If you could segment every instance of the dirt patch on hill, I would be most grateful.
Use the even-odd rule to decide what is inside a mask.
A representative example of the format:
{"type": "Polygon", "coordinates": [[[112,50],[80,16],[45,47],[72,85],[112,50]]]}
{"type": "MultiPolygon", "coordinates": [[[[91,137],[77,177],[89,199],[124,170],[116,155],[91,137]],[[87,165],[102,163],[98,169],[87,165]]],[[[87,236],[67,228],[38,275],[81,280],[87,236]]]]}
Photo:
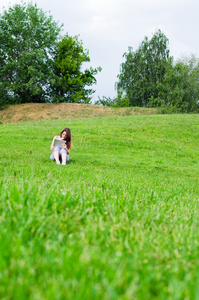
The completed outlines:
{"type": "Polygon", "coordinates": [[[0,124],[11,123],[23,122],[32,121],[36,121],[62,119],[85,118],[89,118],[111,116],[139,115],[141,114],[145,115],[154,114],[158,113],[156,109],[138,108],[132,107],[115,109],[98,105],[84,104],[60,103],[59,104],[53,103],[37,103],[35,104],[29,103],[26,104],[10,105],[3,107],[0,111],[0,124]]]}

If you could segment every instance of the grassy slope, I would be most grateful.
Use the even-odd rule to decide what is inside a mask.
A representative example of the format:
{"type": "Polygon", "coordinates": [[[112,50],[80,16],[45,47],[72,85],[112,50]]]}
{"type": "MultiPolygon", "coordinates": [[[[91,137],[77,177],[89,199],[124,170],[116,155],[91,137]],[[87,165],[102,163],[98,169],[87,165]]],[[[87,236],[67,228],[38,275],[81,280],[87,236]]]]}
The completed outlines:
{"type": "Polygon", "coordinates": [[[1,125],[0,166],[1,179],[0,228],[0,294],[3,299],[114,299],[197,299],[199,295],[199,275],[197,266],[199,262],[199,234],[198,230],[199,182],[198,159],[199,115],[155,115],[153,116],[134,116],[88,119],[61,120],[1,125]],[[49,148],[53,136],[66,126],[72,129],[73,143],[69,165],[59,166],[49,160],[49,148]]]}
{"type": "Polygon", "coordinates": [[[156,114],[160,111],[155,108],[128,107],[124,108],[112,108],[99,105],[84,104],[70,103],[23,103],[25,104],[8,105],[0,108],[0,124],[37,121],[51,120],[66,119],[83,118],[100,117],[116,116],[137,115],[151,115],[156,114]]]}

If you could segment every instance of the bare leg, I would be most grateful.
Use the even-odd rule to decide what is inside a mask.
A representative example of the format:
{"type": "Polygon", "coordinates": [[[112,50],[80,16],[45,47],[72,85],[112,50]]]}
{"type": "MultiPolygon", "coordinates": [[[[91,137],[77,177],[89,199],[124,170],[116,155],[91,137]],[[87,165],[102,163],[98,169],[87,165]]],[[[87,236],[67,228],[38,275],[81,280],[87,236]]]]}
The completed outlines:
{"type": "Polygon", "coordinates": [[[64,162],[65,164],[66,160],[66,153],[62,153],[62,164],[64,162]]]}
{"type": "Polygon", "coordinates": [[[59,152],[57,151],[54,152],[54,157],[57,163],[58,160],[59,162],[59,152]]]}

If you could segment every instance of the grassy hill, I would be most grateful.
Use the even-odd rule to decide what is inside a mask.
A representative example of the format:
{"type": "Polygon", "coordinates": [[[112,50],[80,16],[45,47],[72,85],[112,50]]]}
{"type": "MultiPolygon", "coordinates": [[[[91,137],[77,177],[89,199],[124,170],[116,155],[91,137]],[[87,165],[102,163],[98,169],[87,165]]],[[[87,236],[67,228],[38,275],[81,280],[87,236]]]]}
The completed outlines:
{"type": "Polygon", "coordinates": [[[5,124],[0,124],[0,163],[1,185],[0,220],[0,295],[2,299],[146,299],[197,299],[199,294],[199,275],[198,271],[199,255],[199,221],[198,217],[199,201],[199,162],[198,151],[199,129],[199,115],[143,115],[51,120],[5,124]],[[66,126],[71,129],[73,141],[69,163],[65,166],[59,166],[49,159],[51,139],[66,126]]]}
{"type": "Polygon", "coordinates": [[[29,103],[25,103],[27,104],[9,105],[5,106],[1,108],[0,113],[0,123],[11,123],[33,121],[52,120],[63,119],[86,118],[114,116],[139,115],[151,115],[158,113],[158,110],[154,108],[142,108],[138,107],[118,108],[111,108],[98,105],[85,104],[67,103],[63,103],[59,104],[55,103],[35,103],[37,104],[29,103]]]}

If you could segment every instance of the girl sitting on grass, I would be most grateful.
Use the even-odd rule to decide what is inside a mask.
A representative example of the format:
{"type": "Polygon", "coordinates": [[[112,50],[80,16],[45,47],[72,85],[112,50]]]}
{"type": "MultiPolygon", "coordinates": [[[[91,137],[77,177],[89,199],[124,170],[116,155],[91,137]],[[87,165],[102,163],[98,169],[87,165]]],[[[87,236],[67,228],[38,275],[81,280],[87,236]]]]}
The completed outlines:
{"type": "Polygon", "coordinates": [[[71,137],[71,132],[69,128],[66,128],[61,131],[60,136],[56,136],[54,137],[50,148],[53,152],[50,157],[50,159],[54,160],[55,158],[56,164],[60,164],[60,158],[62,161],[62,165],[66,165],[66,162],[69,161],[69,156],[71,145],[72,140],[71,137]],[[59,147],[60,146],[53,146],[54,144],[54,139],[63,140],[63,144],[59,147]]]}

